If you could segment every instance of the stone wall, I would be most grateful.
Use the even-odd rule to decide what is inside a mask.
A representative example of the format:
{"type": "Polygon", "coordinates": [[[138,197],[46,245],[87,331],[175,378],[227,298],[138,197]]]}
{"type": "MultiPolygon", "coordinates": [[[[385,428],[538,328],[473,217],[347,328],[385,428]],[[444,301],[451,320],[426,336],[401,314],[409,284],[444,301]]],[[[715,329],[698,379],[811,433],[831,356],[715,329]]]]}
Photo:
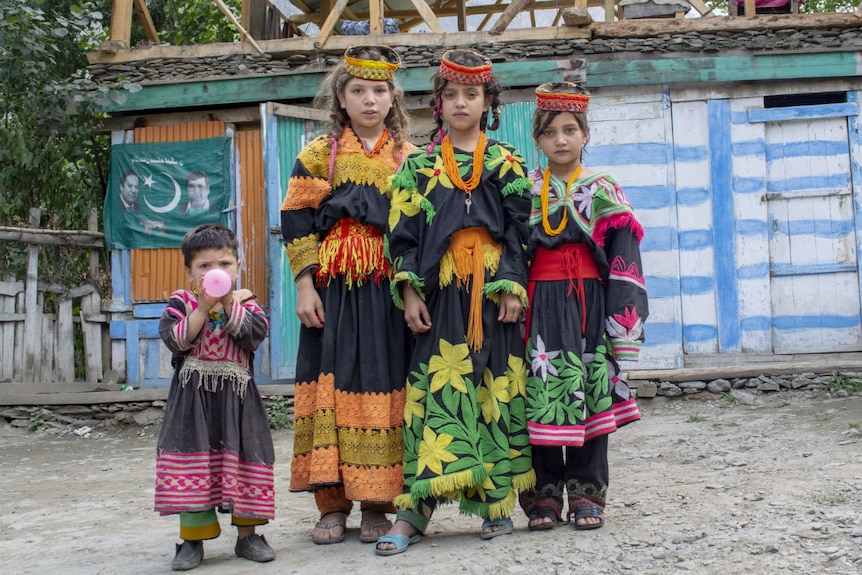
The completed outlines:
{"type": "MultiPolygon", "coordinates": [[[[592,61],[686,56],[710,56],[752,52],[817,51],[862,51],[862,26],[846,28],[805,28],[762,30],[693,31],[661,34],[648,37],[618,37],[594,34],[591,38],[513,43],[480,43],[471,47],[485,54],[495,62],[539,59],[586,58],[592,61]]],[[[313,53],[258,54],[234,54],[208,58],[159,59],[119,64],[91,64],[87,70],[96,80],[110,84],[118,84],[124,81],[141,84],[196,81],[243,76],[255,76],[330,70],[340,59],[341,54],[313,53]]],[[[437,48],[393,46],[400,52],[405,67],[422,67],[438,63],[444,48],[437,48]]]]}
{"type": "MultiPolygon", "coordinates": [[[[718,379],[707,381],[690,381],[673,383],[665,381],[632,381],[631,386],[639,401],[648,401],[656,397],[702,400],[725,400],[743,404],[751,403],[756,395],[782,393],[801,393],[837,397],[847,396],[850,392],[832,385],[836,378],[833,374],[804,373],[792,375],[765,375],[749,378],[718,379]]],[[[165,402],[161,400],[87,405],[35,406],[17,406],[0,409],[0,424],[16,428],[45,429],[57,433],[74,433],[84,436],[94,430],[120,426],[134,426],[143,428],[160,425],[164,415],[165,402]]],[[[288,412],[292,421],[293,397],[263,396],[267,409],[276,408],[288,412]]],[[[862,373],[841,373],[845,379],[862,379],[862,373]]]]}

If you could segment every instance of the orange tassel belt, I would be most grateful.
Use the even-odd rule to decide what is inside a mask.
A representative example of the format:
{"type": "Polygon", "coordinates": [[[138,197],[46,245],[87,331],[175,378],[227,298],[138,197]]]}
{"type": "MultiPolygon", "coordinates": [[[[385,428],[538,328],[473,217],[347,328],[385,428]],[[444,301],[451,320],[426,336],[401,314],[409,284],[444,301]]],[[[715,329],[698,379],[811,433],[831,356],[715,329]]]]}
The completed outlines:
{"type": "Polygon", "coordinates": [[[371,277],[379,286],[381,278],[390,278],[390,270],[388,262],[383,254],[383,232],[374,226],[365,225],[348,218],[344,218],[337,221],[328,232],[318,248],[319,265],[317,273],[317,277],[319,285],[327,285],[335,275],[344,276],[349,286],[359,285],[371,277]]]}
{"type": "Polygon", "coordinates": [[[600,273],[589,246],[585,244],[564,244],[553,250],[538,247],[529,271],[529,282],[569,280],[569,289],[567,295],[571,295],[572,291],[576,288],[581,303],[582,315],[582,333],[586,328],[586,305],[583,279],[601,279],[600,273]]]}
{"type": "Polygon", "coordinates": [[[449,250],[453,256],[455,272],[458,287],[465,285],[467,278],[472,277],[471,299],[467,335],[467,342],[473,350],[478,352],[482,347],[484,337],[482,323],[482,306],[485,270],[484,245],[488,244],[494,247],[498,252],[502,254],[502,246],[492,240],[486,228],[474,227],[457,231],[452,235],[449,250]]]}

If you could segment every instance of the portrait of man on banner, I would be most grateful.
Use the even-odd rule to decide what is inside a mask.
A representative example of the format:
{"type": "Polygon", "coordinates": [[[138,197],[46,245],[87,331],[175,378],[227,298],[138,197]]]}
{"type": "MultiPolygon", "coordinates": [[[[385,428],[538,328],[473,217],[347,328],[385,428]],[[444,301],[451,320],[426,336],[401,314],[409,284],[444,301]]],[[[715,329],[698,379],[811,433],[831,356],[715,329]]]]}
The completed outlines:
{"type": "Polygon", "coordinates": [[[200,224],[217,222],[226,223],[225,210],[229,207],[231,192],[229,138],[211,138],[202,140],[137,144],[120,144],[112,146],[111,171],[104,207],[105,229],[109,249],[143,249],[180,247],[183,236],[190,229],[200,224]]]}

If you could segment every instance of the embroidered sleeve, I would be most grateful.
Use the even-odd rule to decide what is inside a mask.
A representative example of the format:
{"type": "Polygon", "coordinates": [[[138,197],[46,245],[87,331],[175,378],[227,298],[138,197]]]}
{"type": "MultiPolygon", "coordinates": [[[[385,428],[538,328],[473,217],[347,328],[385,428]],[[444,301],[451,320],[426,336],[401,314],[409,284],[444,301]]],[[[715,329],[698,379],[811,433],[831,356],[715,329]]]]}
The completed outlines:
{"type": "Polygon", "coordinates": [[[609,229],[616,229],[629,228],[639,243],[643,236],[643,228],[636,219],[631,205],[622,189],[612,177],[604,175],[590,184],[590,191],[592,195],[591,210],[588,215],[593,225],[593,238],[599,245],[604,247],[609,229]]]}
{"type": "Polygon", "coordinates": [[[255,297],[251,296],[242,301],[234,300],[230,316],[225,323],[225,330],[232,336],[234,341],[239,347],[251,351],[255,351],[268,334],[269,322],[266,312],[257,303],[255,297]]]}
{"type": "Polygon", "coordinates": [[[629,226],[621,228],[612,228],[607,232],[605,250],[607,254],[610,266],[607,291],[607,311],[606,326],[616,360],[637,360],[644,337],[643,325],[649,314],[647,295],[637,236],[629,226]]]}
{"type": "MultiPolygon", "coordinates": [[[[424,154],[420,149],[409,155],[393,177],[389,188],[390,204],[389,228],[386,234],[385,243],[390,264],[394,272],[394,278],[390,285],[393,300],[399,308],[403,310],[402,285],[405,281],[423,295],[424,279],[418,275],[418,265],[419,226],[417,220],[421,216],[423,195],[417,191],[417,172],[421,167],[424,154]]],[[[433,213],[425,209],[426,222],[433,218],[433,213]]]]}
{"type": "Polygon", "coordinates": [[[159,322],[159,335],[169,350],[175,354],[184,353],[194,348],[199,337],[192,341],[188,341],[188,326],[187,317],[198,305],[192,293],[185,290],[178,290],[171,295],[167,306],[163,312],[159,322]]]}
{"type": "MultiPolygon", "coordinates": [[[[529,193],[534,183],[526,176],[527,172],[523,158],[515,149],[507,144],[499,142],[490,146],[486,155],[486,166],[497,171],[499,187],[504,215],[504,230],[503,249],[498,270],[493,281],[506,280],[512,284],[512,288],[501,290],[506,292],[526,295],[527,276],[527,256],[525,247],[528,236],[528,222],[530,213],[531,197],[529,193]]],[[[486,294],[496,293],[486,288],[486,294]]],[[[522,297],[522,301],[526,301],[526,297],[522,297]]]]}
{"type": "Polygon", "coordinates": [[[293,171],[288,182],[288,187],[281,209],[281,229],[292,274],[297,277],[308,268],[316,266],[318,262],[317,251],[319,232],[316,228],[314,216],[320,201],[329,194],[331,189],[329,181],[330,140],[326,137],[321,136],[311,142],[301,151],[296,160],[293,171]]]}

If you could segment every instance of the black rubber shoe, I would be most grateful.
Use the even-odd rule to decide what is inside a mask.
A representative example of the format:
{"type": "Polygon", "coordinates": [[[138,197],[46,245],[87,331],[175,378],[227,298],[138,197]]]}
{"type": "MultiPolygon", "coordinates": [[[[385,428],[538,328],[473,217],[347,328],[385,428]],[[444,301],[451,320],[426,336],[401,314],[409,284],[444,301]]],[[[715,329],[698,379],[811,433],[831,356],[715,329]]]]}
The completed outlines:
{"type": "Polygon", "coordinates": [[[175,571],[184,571],[193,569],[199,566],[203,557],[203,541],[194,541],[184,540],[182,544],[176,544],[176,554],[172,563],[172,569],[175,571]]]}
{"type": "Polygon", "coordinates": [[[242,539],[238,539],[235,548],[236,555],[256,562],[268,562],[274,560],[276,555],[273,549],[267,543],[263,535],[253,534],[242,539]]]}

